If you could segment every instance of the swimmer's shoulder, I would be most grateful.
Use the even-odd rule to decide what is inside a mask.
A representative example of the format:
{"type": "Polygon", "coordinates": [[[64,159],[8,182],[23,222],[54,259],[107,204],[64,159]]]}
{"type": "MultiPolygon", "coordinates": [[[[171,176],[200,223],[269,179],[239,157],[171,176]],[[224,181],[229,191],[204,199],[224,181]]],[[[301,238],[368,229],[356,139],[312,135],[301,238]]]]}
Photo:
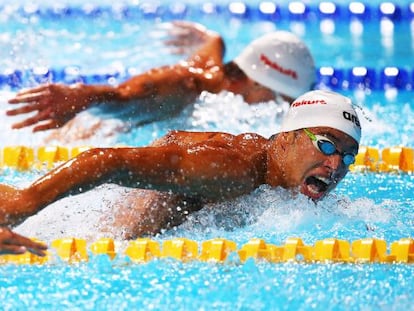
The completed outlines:
{"type": "Polygon", "coordinates": [[[176,131],[171,131],[163,137],[154,142],[152,146],[160,146],[173,144],[182,145],[194,145],[202,143],[219,143],[227,145],[257,145],[265,144],[269,141],[261,135],[254,133],[246,133],[235,135],[229,133],[221,132],[204,132],[182,131],[176,131]]]}

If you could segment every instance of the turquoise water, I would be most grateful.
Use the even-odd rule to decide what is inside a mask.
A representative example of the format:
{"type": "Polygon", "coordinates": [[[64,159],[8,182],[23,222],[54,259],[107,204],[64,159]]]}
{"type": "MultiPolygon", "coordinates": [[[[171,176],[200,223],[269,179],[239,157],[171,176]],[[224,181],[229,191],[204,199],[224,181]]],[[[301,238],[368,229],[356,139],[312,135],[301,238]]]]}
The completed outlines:
{"type": "MultiPolygon", "coordinates": [[[[414,266],[401,264],[293,264],[239,263],[233,255],[226,264],[182,263],[171,260],[159,260],[140,265],[131,263],[121,254],[127,242],[117,240],[119,256],[113,263],[104,257],[94,257],[86,264],[70,265],[56,261],[45,266],[0,265],[1,309],[8,310],[109,310],[115,309],[184,310],[387,310],[412,309],[414,286],[414,266]]],[[[307,245],[330,236],[350,241],[369,237],[384,239],[388,243],[414,234],[414,175],[402,174],[351,173],[328,198],[316,206],[303,197],[293,197],[284,190],[262,187],[252,194],[229,203],[209,207],[194,215],[182,226],[154,237],[159,241],[177,237],[186,237],[201,242],[218,236],[235,241],[240,246],[253,237],[264,238],[268,243],[283,244],[287,237],[300,236],[307,245]]],[[[0,15],[0,41],[13,49],[0,51],[0,65],[4,68],[26,72],[40,66],[57,69],[75,65],[88,76],[116,71],[120,81],[132,71],[138,72],[156,65],[175,62],[178,57],[158,41],[167,34],[162,20],[146,19],[111,19],[105,17],[50,18],[0,15]]],[[[311,22],[283,19],[277,22],[243,19],[216,18],[201,16],[199,20],[222,33],[228,45],[228,60],[235,56],[244,45],[259,34],[276,29],[289,29],[300,35],[307,43],[315,57],[317,67],[331,66],[345,73],[354,66],[372,67],[378,77],[383,67],[392,66],[407,69],[412,80],[413,48],[411,19],[406,18],[393,24],[374,19],[360,23],[346,20],[323,21],[318,19],[311,22]]],[[[249,107],[238,97],[231,94],[203,94],[196,103],[174,119],[134,128],[127,132],[109,135],[108,130],[120,124],[114,116],[86,114],[82,117],[88,122],[103,118],[105,126],[95,137],[70,144],[113,145],[145,145],[173,128],[197,130],[222,130],[235,133],[255,131],[267,136],[277,131],[283,108],[271,102],[249,107]]],[[[111,212],[111,203],[129,190],[111,185],[104,185],[96,190],[55,203],[17,228],[18,232],[39,238],[47,242],[60,237],[72,236],[84,238],[91,242],[104,235],[100,230],[100,217],[111,212]]],[[[361,106],[366,116],[362,120],[364,130],[362,144],[381,149],[397,145],[414,147],[414,105],[410,86],[397,90],[383,90],[378,80],[373,90],[340,89],[361,106]]],[[[0,147],[18,143],[35,147],[46,144],[49,133],[31,135],[29,130],[11,131],[9,126],[16,119],[3,117],[0,126],[0,147]]],[[[0,181],[21,187],[43,174],[46,170],[33,170],[26,173],[3,168],[0,181]]],[[[1,109],[6,109],[6,99],[17,89],[5,84],[2,88],[1,109]]],[[[30,72],[23,78],[23,86],[37,84],[30,72]]],[[[379,2],[370,2],[374,8],[379,2]]],[[[409,4],[398,2],[401,7],[409,4]]]]}
{"type": "Polygon", "coordinates": [[[8,274],[24,275],[7,280],[5,284],[10,289],[4,290],[0,295],[3,300],[8,302],[4,309],[9,310],[23,309],[40,310],[57,308],[68,310],[125,310],[129,309],[164,310],[316,310],[392,310],[411,309],[413,284],[412,270],[400,265],[381,265],[375,264],[364,266],[342,265],[314,265],[292,264],[275,265],[247,263],[243,266],[170,263],[152,262],[146,265],[122,266],[115,266],[104,260],[98,260],[79,267],[71,267],[64,265],[49,268],[25,266],[21,267],[7,267],[8,274]],[[25,278],[24,274],[37,275],[36,279],[25,278]],[[38,286],[47,282],[48,286],[38,286]],[[56,288],[52,293],[50,287],[56,288]]]}

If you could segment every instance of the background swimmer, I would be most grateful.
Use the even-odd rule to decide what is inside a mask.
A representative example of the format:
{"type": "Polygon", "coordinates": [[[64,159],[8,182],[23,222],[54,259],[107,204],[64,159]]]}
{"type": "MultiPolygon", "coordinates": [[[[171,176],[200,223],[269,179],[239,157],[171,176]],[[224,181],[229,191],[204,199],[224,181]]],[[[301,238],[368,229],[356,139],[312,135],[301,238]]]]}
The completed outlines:
{"type": "Polygon", "coordinates": [[[12,125],[14,129],[33,126],[33,131],[41,131],[63,127],[62,133],[78,130],[86,131],[78,135],[85,137],[92,134],[100,127],[99,123],[86,129],[76,125],[76,114],[93,106],[103,110],[120,111],[125,110],[124,118],[134,118],[134,125],[168,118],[176,114],[189,104],[194,102],[201,92],[206,91],[216,93],[226,90],[243,96],[244,100],[249,103],[255,103],[272,100],[279,96],[290,102],[299,95],[311,89],[316,80],[314,62],[309,50],[301,40],[290,32],[278,31],[262,36],[251,43],[234,60],[224,64],[223,59],[225,48],[222,36],[197,24],[186,22],[175,22],[174,26],[175,34],[168,43],[181,49],[197,46],[195,52],[186,60],[173,65],[153,69],[133,77],[117,86],[76,84],[72,85],[48,84],[19,92],[15,97],[9,100],[9,104],[24,104],[20,107],[7,111],[8,116],[19,115],[34,112],[38,113],[12,125]]]}

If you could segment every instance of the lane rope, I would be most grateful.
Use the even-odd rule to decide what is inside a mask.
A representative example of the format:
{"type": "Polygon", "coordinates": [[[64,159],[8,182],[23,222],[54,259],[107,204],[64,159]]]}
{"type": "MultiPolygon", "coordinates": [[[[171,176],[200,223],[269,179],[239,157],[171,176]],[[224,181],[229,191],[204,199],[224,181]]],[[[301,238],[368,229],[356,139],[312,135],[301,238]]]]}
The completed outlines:
{"type": "Polygon", "coordinates": [[[386,240],[381,239],[367,238],[351,241],[342,240],[334,238],[328,238],[316,241],[313,245],[306,245],[299,237],[289,237],[283,245],[271,244],[262,239],[253,238],[239,248],[234,241],[221,238],[217,238],[200,242],[185,238],[177,238],[160,242],[147,238],[141,238],[129,241],[127,246],[122,250],[117,250],[113,239],[107,238],[102,238],[88,245],[85,239],[71,238],[63,238],[52,241],[50,249],[45,257],[41,257],[28,253],[17,255],[0,255],[0,264],[43,264],[57,261],[56,259],[68,263],[88,262],[93,256],[104,255],[112,259],[124,257],[130,263],[145,263],[153,260],[174,259],[183,262],[199,261],[214,263],[243,263],[250,259],[258,262],[281,263],[289,262],[306,263],[345,263],[364,264],[368,263],[409,264],[414,263],[414,238],[402,238],[391,243],[388,252],[386,240]]]}
{"type": "Polygon", "coordinates": [[[234,18],[250,20],[283,21],[311,21],[327,19],[338,21],[350,21],[355,19],[365,21],[379,21],[385,19],[395,22],[410,20],[414,17],[414,4],[400,4],[396,1],[386,1],[374,4],[364,1],[353,1],[349,3],[336,3],[332,1],[322,1],[318,3],[308,3],[304,1],[290,1],[286,3],[278,3],[274,1],[263,1],[253,4],[241,1],[232,1],[228,2],[212,1],[197,3],[189,1],[177,1],[173,3],[164,4],[146,0],[148,1],[138,1],[133,4],[118,3],[111,5],[96,5],[86,3],[80,6],[76,6],[58,3],[50,6],[33,4],[17,5],[8,5],[0,8],[0,15],[11,18],[34,18],[51,19],[74,18],[108,18],[121,20],[132,19],[160,19],[167,20],[188,18],[195,19],[212,16],[222,18],[234,18]]]}
{"type": "MultiPolygon", "coordinates": [[[[389,89],[406,90],[412,90],[414,83],[414,69],[390,66],[377,69],[362,66],[358,66],[350,68],[339,68],[324,66],[316,69],[317,83],[315,88],[327,88],[333,90],[385,90],[389,89]]],[[[126,80],[132,76],[131,72],[136,72],[131,68],[127,68],[122,71],[112,71],[104,73],[84,73],[81,67],[75,66],[68,66],[64,68],[57,68],[37,67],[25,70],[6,68],[0,71],[0,87],[4,88],[8,87],[13,90],[45,83],[60,83],[71,84],[75,83],[96,84],[109,84],[113,85],[118,84],[126,80]]]]}
{"type": "MultiPolygon", "coordinates": [[[[0,149],[0,167],[15,169],[21,171],[25,171],[35,169],[50,169],[63,162],[67,161],[81,153],[93,147],[89,146],[79,146],[75,147],[57,146],[47,146],[33,147],[20,145],[18,146],[7,146],[0,149]]],[[[401,146],[388,147],[381,149],[374,147],[364,146],[360,146],[355,162],[350,168],[351,172],[376,172],[385,173],[390,172],[394,173],[398,172],[411,174],[414,173],[414,148],[401,146]]],[[[114,148],[123,148],[122,146],[116,147],[114,148]]]]}

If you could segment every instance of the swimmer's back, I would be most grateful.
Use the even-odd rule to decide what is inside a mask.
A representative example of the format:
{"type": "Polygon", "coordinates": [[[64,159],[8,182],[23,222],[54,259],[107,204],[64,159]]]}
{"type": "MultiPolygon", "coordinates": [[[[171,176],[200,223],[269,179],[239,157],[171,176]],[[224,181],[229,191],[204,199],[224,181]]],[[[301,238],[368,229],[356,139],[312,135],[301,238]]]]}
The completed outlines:
{"type": "Polygon", "coordinates": [[[267,139],[260,135],[252,133],[247,133],[236,135],[220,132],[201,132],[179,131],[171,131],[161,138],[155,141],[151,146],[160,146],[177,145],[193,149],[198,148],[202,148],[223,149],[230,150],[249,161],[258,162],[265,162],[264,160],[266,156],[266,148],[268,141],[267,139]]]}

